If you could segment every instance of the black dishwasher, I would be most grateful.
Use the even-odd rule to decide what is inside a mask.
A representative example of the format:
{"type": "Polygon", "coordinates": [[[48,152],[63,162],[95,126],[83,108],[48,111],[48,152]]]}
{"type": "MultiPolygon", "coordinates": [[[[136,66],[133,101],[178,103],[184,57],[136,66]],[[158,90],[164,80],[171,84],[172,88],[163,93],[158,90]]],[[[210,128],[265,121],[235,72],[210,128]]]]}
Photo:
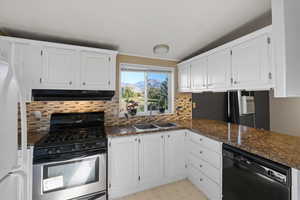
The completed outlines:
{"type": "Polygon", "coordinates": [[[223,144],[223,200],[291,200],[291,169],[288,167],[254,155],[225,144],[223,144]]]}

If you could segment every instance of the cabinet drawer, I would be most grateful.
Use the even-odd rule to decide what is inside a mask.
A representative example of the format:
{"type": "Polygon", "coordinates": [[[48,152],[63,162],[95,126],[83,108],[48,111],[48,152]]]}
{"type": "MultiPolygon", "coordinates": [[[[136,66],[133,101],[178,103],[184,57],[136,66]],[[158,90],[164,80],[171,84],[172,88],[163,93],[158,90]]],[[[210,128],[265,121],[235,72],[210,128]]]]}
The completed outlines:
{"type": "Polygon", "coordinates": [[[191,137],[190,137],[192,141],[197,143],[205,147],[206,148],[207,148],[218,153],[221,153],[222,148],[221,147],[221,143],[213,140],[204,136],[194,133],[191,133],[191,137]]]}
{"type": "Polygon", "coordinates": [[[194,167],[200,171],[215,182],[216,183],[220,185],[221,179],[221,173],[220,169],[218,169],[214,167],[205,161],[201,159],[194,156],[195,155],[190,154],[189,157],[189,164],[194,167]]]}
{"type": "Polygon", "coordinates": [[[191,166],[189,170],[190,179],[193,184],[206,195],[209,199],[216,200],[220,200],[221,198],[221,189],[219,185],[212,181],[206,176],[197,169],[195,167],[191,166]]]}
{"type": "Polygon", "coordinates": [[[221,155],[213,151],[206,148],[204,148],[200,145],[199,144],[194,142],[190,142],[190,147],[189,149],[190,153],[199,158],[200,158],[204,160],[216,168],[220,169],[221,165],[221,155]]]}

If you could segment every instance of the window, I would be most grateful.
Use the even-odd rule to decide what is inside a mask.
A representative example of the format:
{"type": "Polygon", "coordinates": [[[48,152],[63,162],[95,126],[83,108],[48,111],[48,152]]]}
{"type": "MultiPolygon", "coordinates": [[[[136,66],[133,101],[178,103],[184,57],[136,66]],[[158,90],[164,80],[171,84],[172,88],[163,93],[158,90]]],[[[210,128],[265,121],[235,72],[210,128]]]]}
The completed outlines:
{"type": "Polygon", "coordinates": [[[172,112],[173,92],[173,77],[174,69],[165,67],[143,66],[137,65],[121,64],[120,81],[120,111],[122,114],[127,113],[131,115],[145,115],[149,114],[170,113],[172,112]]]}

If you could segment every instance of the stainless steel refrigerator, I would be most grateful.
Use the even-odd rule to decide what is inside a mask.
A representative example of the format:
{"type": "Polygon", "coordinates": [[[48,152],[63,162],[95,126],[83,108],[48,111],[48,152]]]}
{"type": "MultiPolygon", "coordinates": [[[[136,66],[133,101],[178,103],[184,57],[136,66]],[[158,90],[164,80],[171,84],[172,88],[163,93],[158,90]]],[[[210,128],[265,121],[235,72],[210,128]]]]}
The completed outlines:
{"type": "Polygon", "coordinates": [[[194,104],[193,111],[193,118],[204,118],[214,120],[219,120],[239,124],[245,125],[251,127],[263,129],[268,130],[270,129],[270,116],[269,95],[269,91],[248,91],[238,90],[240,91],[219,92],[215,93],[209,92],[201,93],[197,93],[193,94],[192,100],[194,104]]]}

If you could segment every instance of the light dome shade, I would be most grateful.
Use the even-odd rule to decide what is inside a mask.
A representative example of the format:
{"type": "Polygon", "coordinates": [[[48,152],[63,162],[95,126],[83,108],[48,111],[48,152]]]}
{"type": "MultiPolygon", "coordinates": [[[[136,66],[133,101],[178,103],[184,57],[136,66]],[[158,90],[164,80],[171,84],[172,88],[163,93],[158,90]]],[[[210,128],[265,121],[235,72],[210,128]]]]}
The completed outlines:
{"type": "Polygon", "coordinates": [[[157,44],[159,45],[155,45],[153,49],[154,54],[159,54],[159,55],[163,54],[167,54],[169,51],[170,47],[168,45],[164,44],[157,44]]]}

